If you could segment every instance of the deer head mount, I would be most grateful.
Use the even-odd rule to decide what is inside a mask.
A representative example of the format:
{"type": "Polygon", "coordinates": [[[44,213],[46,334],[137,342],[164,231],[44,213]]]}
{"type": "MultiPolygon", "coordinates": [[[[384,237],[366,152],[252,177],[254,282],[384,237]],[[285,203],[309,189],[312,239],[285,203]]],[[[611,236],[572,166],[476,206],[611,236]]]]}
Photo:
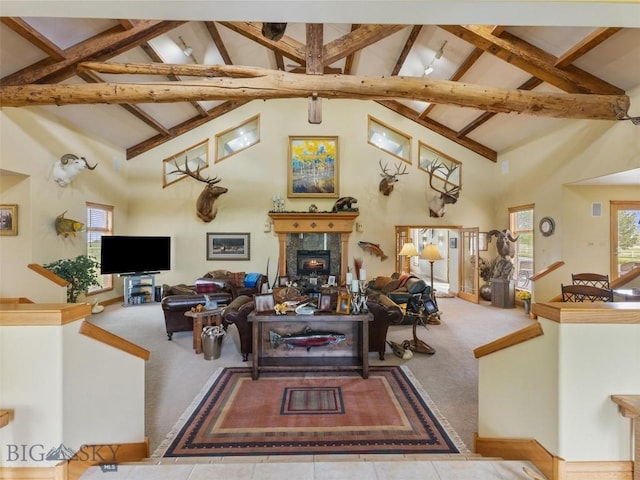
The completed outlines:
{"type": "Polygon", "coordinates": [[[203,178],[200,174],[200,165],[195,172],[189,169],[188,162],[185,158],[185,165],[183,170],[176,163],[176,170],[170,173],[178,173],[189,176],[199,181],[206,183],[204,190],[200,194],[196,202],[196,212],[198,217],[205,222],[210,222],[216,217],[218,209],[215,203],[219,196],[228,192],[227,188],[216,186],[221,180],[216,177],[212,179],[208,178],[203,178]]]}
{"type": "Polygon", "coordinates": [[[441,162],[436,159],[431,163],[427,169],[430,179],[430,187],[440,195],[432,197],[429,206],[431,217],[443,217],[446,212],[446,205],[456,203],[460,193],[461,187],[450,182],[451,175],[459,168],[457,164],[447,165],[441,162]],[[439,179],[442,183],[442,187],[438,188],[434,183],[434,177],[439,179]],[[434,174],[437,172],[441,172],[439,177],[434,174]]]}
{"type": "Polygon", "coordinates": [[[79,157],[71,153],[62,155],[60,160],[56,161],[53,168],[53,175],[54,179],[59,186],[64,187],[70,184],[74,177],[82,171],[86,169],[93,170],[97,167],[97,164],[92,167],[88,163],[85,157],[79,157]]]}
{"type": "Polygon", "coordinates": [[[407,167],[405,163],[402,171],[399,170],[402,165],[401,161],[396,167],[396,172],[393,174],[389,174],[387,164],[383,167],[380,159],[379,164],[382,171],[381,175],[382,179],[379,184],[379,190],[383,195],[388,196],[392,192],[394,188],[394,184],[398,181],[397,176],[409,174],[406,171],[407,167]]]}

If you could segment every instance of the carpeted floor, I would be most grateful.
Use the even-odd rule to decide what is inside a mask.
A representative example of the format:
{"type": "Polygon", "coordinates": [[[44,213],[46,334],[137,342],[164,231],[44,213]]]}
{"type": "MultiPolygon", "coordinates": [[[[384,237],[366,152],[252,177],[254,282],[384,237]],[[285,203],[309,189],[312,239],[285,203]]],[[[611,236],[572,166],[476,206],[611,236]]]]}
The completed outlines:
{"type": "MultiPolygon", "coordinates": [[[[435,355],[416,355],[410,360],[398,359],[388,348],[385,360],[380,361],[376,353],[371,353],[369,358],[371,366],[389,366],[406,365],[411,371],[468,447],[472,447],[474,434],[477,430],[477,360],[473,355],[473,349],[532,323],[521,309],[504,309],[493,307],[486,302],[477,305],[455,298],[441,298],[438,304],[443,313],[442,324],[418,329],[419,337],[437,350],[435,355]]],[[[146,365],[145,424],[152,452],[157,448],[215,371],[222,367],[247,367],[251,364],[242,361],[237,330],[231,326],[223,343],[221,358],[209,362],[193,351],[192,332],[177,332],[171,341],[167,341],[162,310],[158,302],[124,308],[120,305],[108,305],[103,312],[90,317],[92,322],[150,351],[151,356],[146,365]]],[[[387,338],[396,342],[411,338],[411,325],[390,327],[387,338]]]]}
{"type": "Polygon", "coordinates": [[[407,367],[373,367],[369,378],[364,380],[354,371],[318,372],[281,371],[263,373],[258,381],[253,381],[249,368],[223,368],[216,372],[155,453],[155,457],[186,457],[252,455],[367,454],[428,454],[469,453],[407,367]]]}

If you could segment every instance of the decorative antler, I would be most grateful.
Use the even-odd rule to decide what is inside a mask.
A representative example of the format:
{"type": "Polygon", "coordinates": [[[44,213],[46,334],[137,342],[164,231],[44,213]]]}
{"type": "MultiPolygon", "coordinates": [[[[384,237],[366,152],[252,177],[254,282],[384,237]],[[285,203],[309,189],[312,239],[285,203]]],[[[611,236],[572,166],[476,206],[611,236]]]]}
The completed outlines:
{"type": "Polygon", "coordinates": [[[394,183],[398,181],[397,176],[402,175],[408,174],[406,163],[402,171],[400,171],[400,167],[403,165],[401,161],[396,167],[396,171],[393,175],[388,173],[387,163],[383,166],[380,159],[379,164],[382,171],[381,175],[382,179],[379,185],[379,191],[383,193],[383,195],[387,196],[393,191],[394,183]]]}
{"type": "Polygon", "coordinates": [[[199,164],[195,172],[189,169],[188,162],[188,158],[185,158],[185,168],[183,169],[180,168],[177,163],[173,163],[177,169],[169,173],[178,173],[189,176],[199,181],[206,183],[211,186],[222,181],[217,176],[212,179],[208,178],[203,178],[200,173],[201,166],[199,164]]]}
{"type": "Polygon", "coordinates": [[[430,177],[430,187],[437,192],[451,199],[457,199],[459,195],[461,188],[459,185],[454,185],[450,188],[447,186],[452,183],[449,180],[452,174],[458,169],[458,165],[453,164],[450,166],[440,162],[436,158],[427,169],[430,177]],[[447,172],[444,175],[444,190],[437,188],[433,183],[435,172],[443,169],[447,172]]]}

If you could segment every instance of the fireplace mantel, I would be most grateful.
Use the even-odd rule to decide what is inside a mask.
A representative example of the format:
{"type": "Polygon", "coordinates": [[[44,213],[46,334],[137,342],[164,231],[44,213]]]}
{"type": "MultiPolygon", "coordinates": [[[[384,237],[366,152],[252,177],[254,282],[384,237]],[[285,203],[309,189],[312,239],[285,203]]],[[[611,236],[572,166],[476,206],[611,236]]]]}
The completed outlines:
{"type": "Polygon", "coordinates": [[[269,216],[272,220],[274,232],[278,234],[279,240],[279,271],[286,272],[286,258],[287,234],[304,233],[327,233],[340,234],[341,248],[341,258],[340,262],[341,282],[345,281],[348,264],[348,243],[355,221],[359,214],[356,210],[345,212],[321,212],[317,213],[303,212],[269,212],[269,216]]]}

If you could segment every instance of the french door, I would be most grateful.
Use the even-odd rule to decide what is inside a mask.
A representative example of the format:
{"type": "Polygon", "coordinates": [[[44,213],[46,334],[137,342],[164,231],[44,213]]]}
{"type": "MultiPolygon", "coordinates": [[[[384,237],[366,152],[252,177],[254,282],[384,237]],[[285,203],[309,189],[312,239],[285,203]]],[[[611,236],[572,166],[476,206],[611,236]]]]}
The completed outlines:
{"type": "Polygon", "coordinates": [[[458,296],[463,299],[475,303],[479,303],[479,255],[478,251],[479,243],[479,228],[463,228],[459,229],[459,238],[460,244],[458,249],[459,259],[459,287],[458,296]]]}
{"type": "Polygon", "coordinates": [[[626,273],[635,265],[640,265],[640,201],[610,201],[610,230],[611,234],[610,249],[610,280],[613,281],[626,273]]]}

